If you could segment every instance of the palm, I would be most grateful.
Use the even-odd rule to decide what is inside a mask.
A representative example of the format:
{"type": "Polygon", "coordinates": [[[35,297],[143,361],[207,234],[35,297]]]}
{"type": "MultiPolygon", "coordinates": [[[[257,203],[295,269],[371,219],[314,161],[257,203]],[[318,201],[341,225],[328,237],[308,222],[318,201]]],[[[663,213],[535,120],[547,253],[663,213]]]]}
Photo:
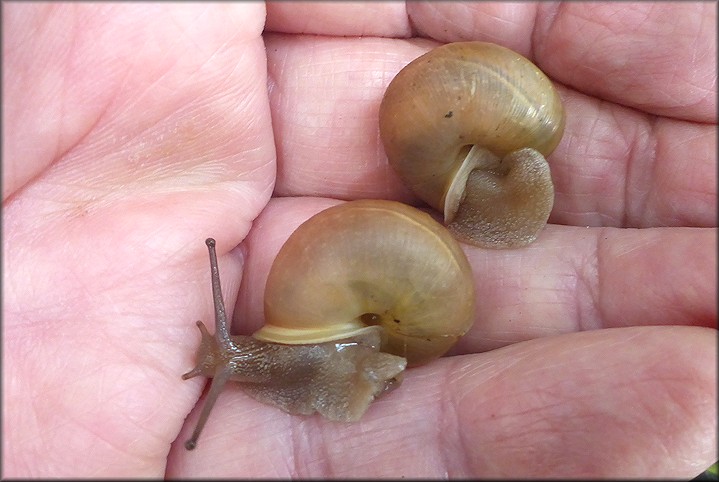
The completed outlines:
{"type": "MultiPolygon", "coordinates": [[[[527,54],[558,82],[569,115],[566,135],[551,160],[557,192],[551,223],[532,247],[507,252],[465,248],[475,270],[479,300],[477,324],[449,357],[410,372],[402,388],[375,403],[361,423],[346,425],[288,415],[254,402],[233,385],[222,394],[195,453],[181,448],[196,415],[185,418],[197,401],[202,382],[182,382],[179,375],[190,368],[198,340],[194,320],[212,320],[205,236],[217,237],[225,298],[233,309],[238,331],[249,333],[262,322],[262,289],[271,262],[284,239],[303,220],[339,199],[378,197],[417,203],[387,167],[377,136],[376,113],[383,89],[398,69],[437,42],[392,39],[411,35],[402,5],[369,6],[327,17],[289,3],[269,8],[268,29],[292,34],[302,24],[308,32],[389,37],[358,39],[262,33],[262,5],[57,7],[46,17],[34,7],[8,6],[4,37],[5,71],[4,245],[5,463],[7,475],[73,475],[422,476],[695,475],[716,458],[715,403],[716,312],[715,297],[716,148],[714,11],[704,6],[603,7],[567,6],[553,18],[524,4],[493,13],[482,3],[460,12],[458,5],[412,6],[414,28],[442,42],[482,36],[527,54]],[[676,39],[655,33],[677,18],[689,24],[676,39]],[[596,70],[618,66],[604,77],[596,70]]],[[[326,4],[319,10],[339,12],[344,8],[326,4]]]]}

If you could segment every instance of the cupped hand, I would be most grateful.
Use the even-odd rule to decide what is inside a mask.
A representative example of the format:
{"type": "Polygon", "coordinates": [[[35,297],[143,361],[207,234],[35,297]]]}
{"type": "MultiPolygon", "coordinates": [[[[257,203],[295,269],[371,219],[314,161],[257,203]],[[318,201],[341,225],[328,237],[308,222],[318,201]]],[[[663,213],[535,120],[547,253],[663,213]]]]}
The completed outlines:
{"type": "Polygon", "coordinates": [[[4,6],[3,315],[3,476],[466,477],[692,477],[716,460],[716,183],[716,11],[711,4],[589,4],[321,3],[313,5],[279,2],[202,5],[130,4],[9,4],[4,6]],[[295,227],[322,208],[353,198],[387,198],[421,206],[389,168],[378,136],[377,109],[387,83],[406,63],[436,45],[464,39],[500,43],[529,57],[557,84],[568,114],[564,138],[550,159],[557,194],[550,223],[529,248],[498,251],[463,246],[475,273],[478,304],[475,326],[447,357],[408,372],[402,387],[374,402],[361,422],[341,425],[315,417],[291,416],[253,400],[232,383],[223,393],[194,452],[181,446],[195,422],[203,380],[182,381],[179,376],[192,367],[199,338],[194,320],[213,320],[205,237],[217,238],[223,287],[236,332],[250,333],[261,324],[264,281],[276,252],[295,227]]]}

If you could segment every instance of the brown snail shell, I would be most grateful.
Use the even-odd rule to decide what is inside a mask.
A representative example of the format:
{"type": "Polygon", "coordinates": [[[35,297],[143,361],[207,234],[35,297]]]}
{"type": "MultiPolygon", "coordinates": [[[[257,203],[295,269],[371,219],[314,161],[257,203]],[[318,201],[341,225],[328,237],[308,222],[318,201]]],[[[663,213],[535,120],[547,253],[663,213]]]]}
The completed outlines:
{"type": "Polygon", "coordinates": [[[532,242],[546,223],[553,205],[554,191],[548,164],[545,159],[559,143],[564,129],[564,111],[559,97],[551,82],[536,66],[520,54],[495,44],[483,42],[458,42],[437,47],[416,59],[403,68],[389,84],[380,106],[380,134],[389,162],[403,180],[417,196],[444,214],[445,225],[461,240],[483,247],[505,248],[520,247],[532,242]]]}
{"type": "Polygon", "coordinates": [[[379,325],[384,329],[382,350],[406,358],[410,365],[424,363],[443,354],[471,327],[474,315],[474,290],[471,269],[462,250],[446,229],[425,213],[409,206],[391,201],[365,200],[350,202],[328,209],[301,225],[280,250],[269,273],[265,294],[265,325],[253,335],[257,339],[280,343],[315,343],[351,337],[371,326],[379,325]]]}

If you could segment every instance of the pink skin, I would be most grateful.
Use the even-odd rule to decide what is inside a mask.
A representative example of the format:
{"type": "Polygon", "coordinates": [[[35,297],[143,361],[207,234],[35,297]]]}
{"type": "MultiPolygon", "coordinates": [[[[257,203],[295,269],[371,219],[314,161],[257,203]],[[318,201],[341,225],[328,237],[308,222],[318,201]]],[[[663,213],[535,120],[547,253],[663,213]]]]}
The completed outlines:
{"type": "Polygon", "coordinates": [[[3,475],[7,477],[85,476],[256,477],[693,477],[717,459],[716,430],[716,266],[716,11],[711,4],[516,4],[394,3],[242,4],[6,4],[4,12],[3,287],[3,475]],[[448,357],[408,372],[402,387],[374,404],[360,423],[343,425],[312,417],[293,417],[254,401],[232,383],[223,391],[194,453],[181,445],[194,427],[203,380],[182,381],[180,375],[193,367],[198,338],[196,319],[212,325],[213,315],[205,237],[216,238],[225,299],[237,333],[250,333],[261,324],[264,281],[277,250],[297,224],[339,199],[384,198],[419,204],[388,168],[378,136],[376,114],[384,88],[401,67],[429,48],[444,42],[471,39],[498,42],[532,58],[557,84],[567,110],[566,134],[550,160],[557,193],[550,224],[530,248],[508,251],[465,249],[474,270],[479,299],[476,325],[448,357]]]}

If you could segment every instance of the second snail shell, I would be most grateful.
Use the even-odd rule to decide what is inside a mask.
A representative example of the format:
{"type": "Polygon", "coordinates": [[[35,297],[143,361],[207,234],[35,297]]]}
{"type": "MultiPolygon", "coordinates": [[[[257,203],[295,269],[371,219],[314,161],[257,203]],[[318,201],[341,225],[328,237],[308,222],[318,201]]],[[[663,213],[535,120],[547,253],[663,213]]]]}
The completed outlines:
{"type": "Polygon", "coordinates": [[[547,220],[553,204],[554,191],[546,156],[552,152],[560,141],[564,128],[564,111],[559,97],[551,82],[534,64],[516,52],[492,43],[480,42],[459,42],[440,46],[417,58],[400,71],[388,86],[380,107],[380,133],[389,162],[403,180],[417,196],[444,214],[445,223],[462,240],[481,246],[502,248],[523,246],[532,241],[547,220]]]}

